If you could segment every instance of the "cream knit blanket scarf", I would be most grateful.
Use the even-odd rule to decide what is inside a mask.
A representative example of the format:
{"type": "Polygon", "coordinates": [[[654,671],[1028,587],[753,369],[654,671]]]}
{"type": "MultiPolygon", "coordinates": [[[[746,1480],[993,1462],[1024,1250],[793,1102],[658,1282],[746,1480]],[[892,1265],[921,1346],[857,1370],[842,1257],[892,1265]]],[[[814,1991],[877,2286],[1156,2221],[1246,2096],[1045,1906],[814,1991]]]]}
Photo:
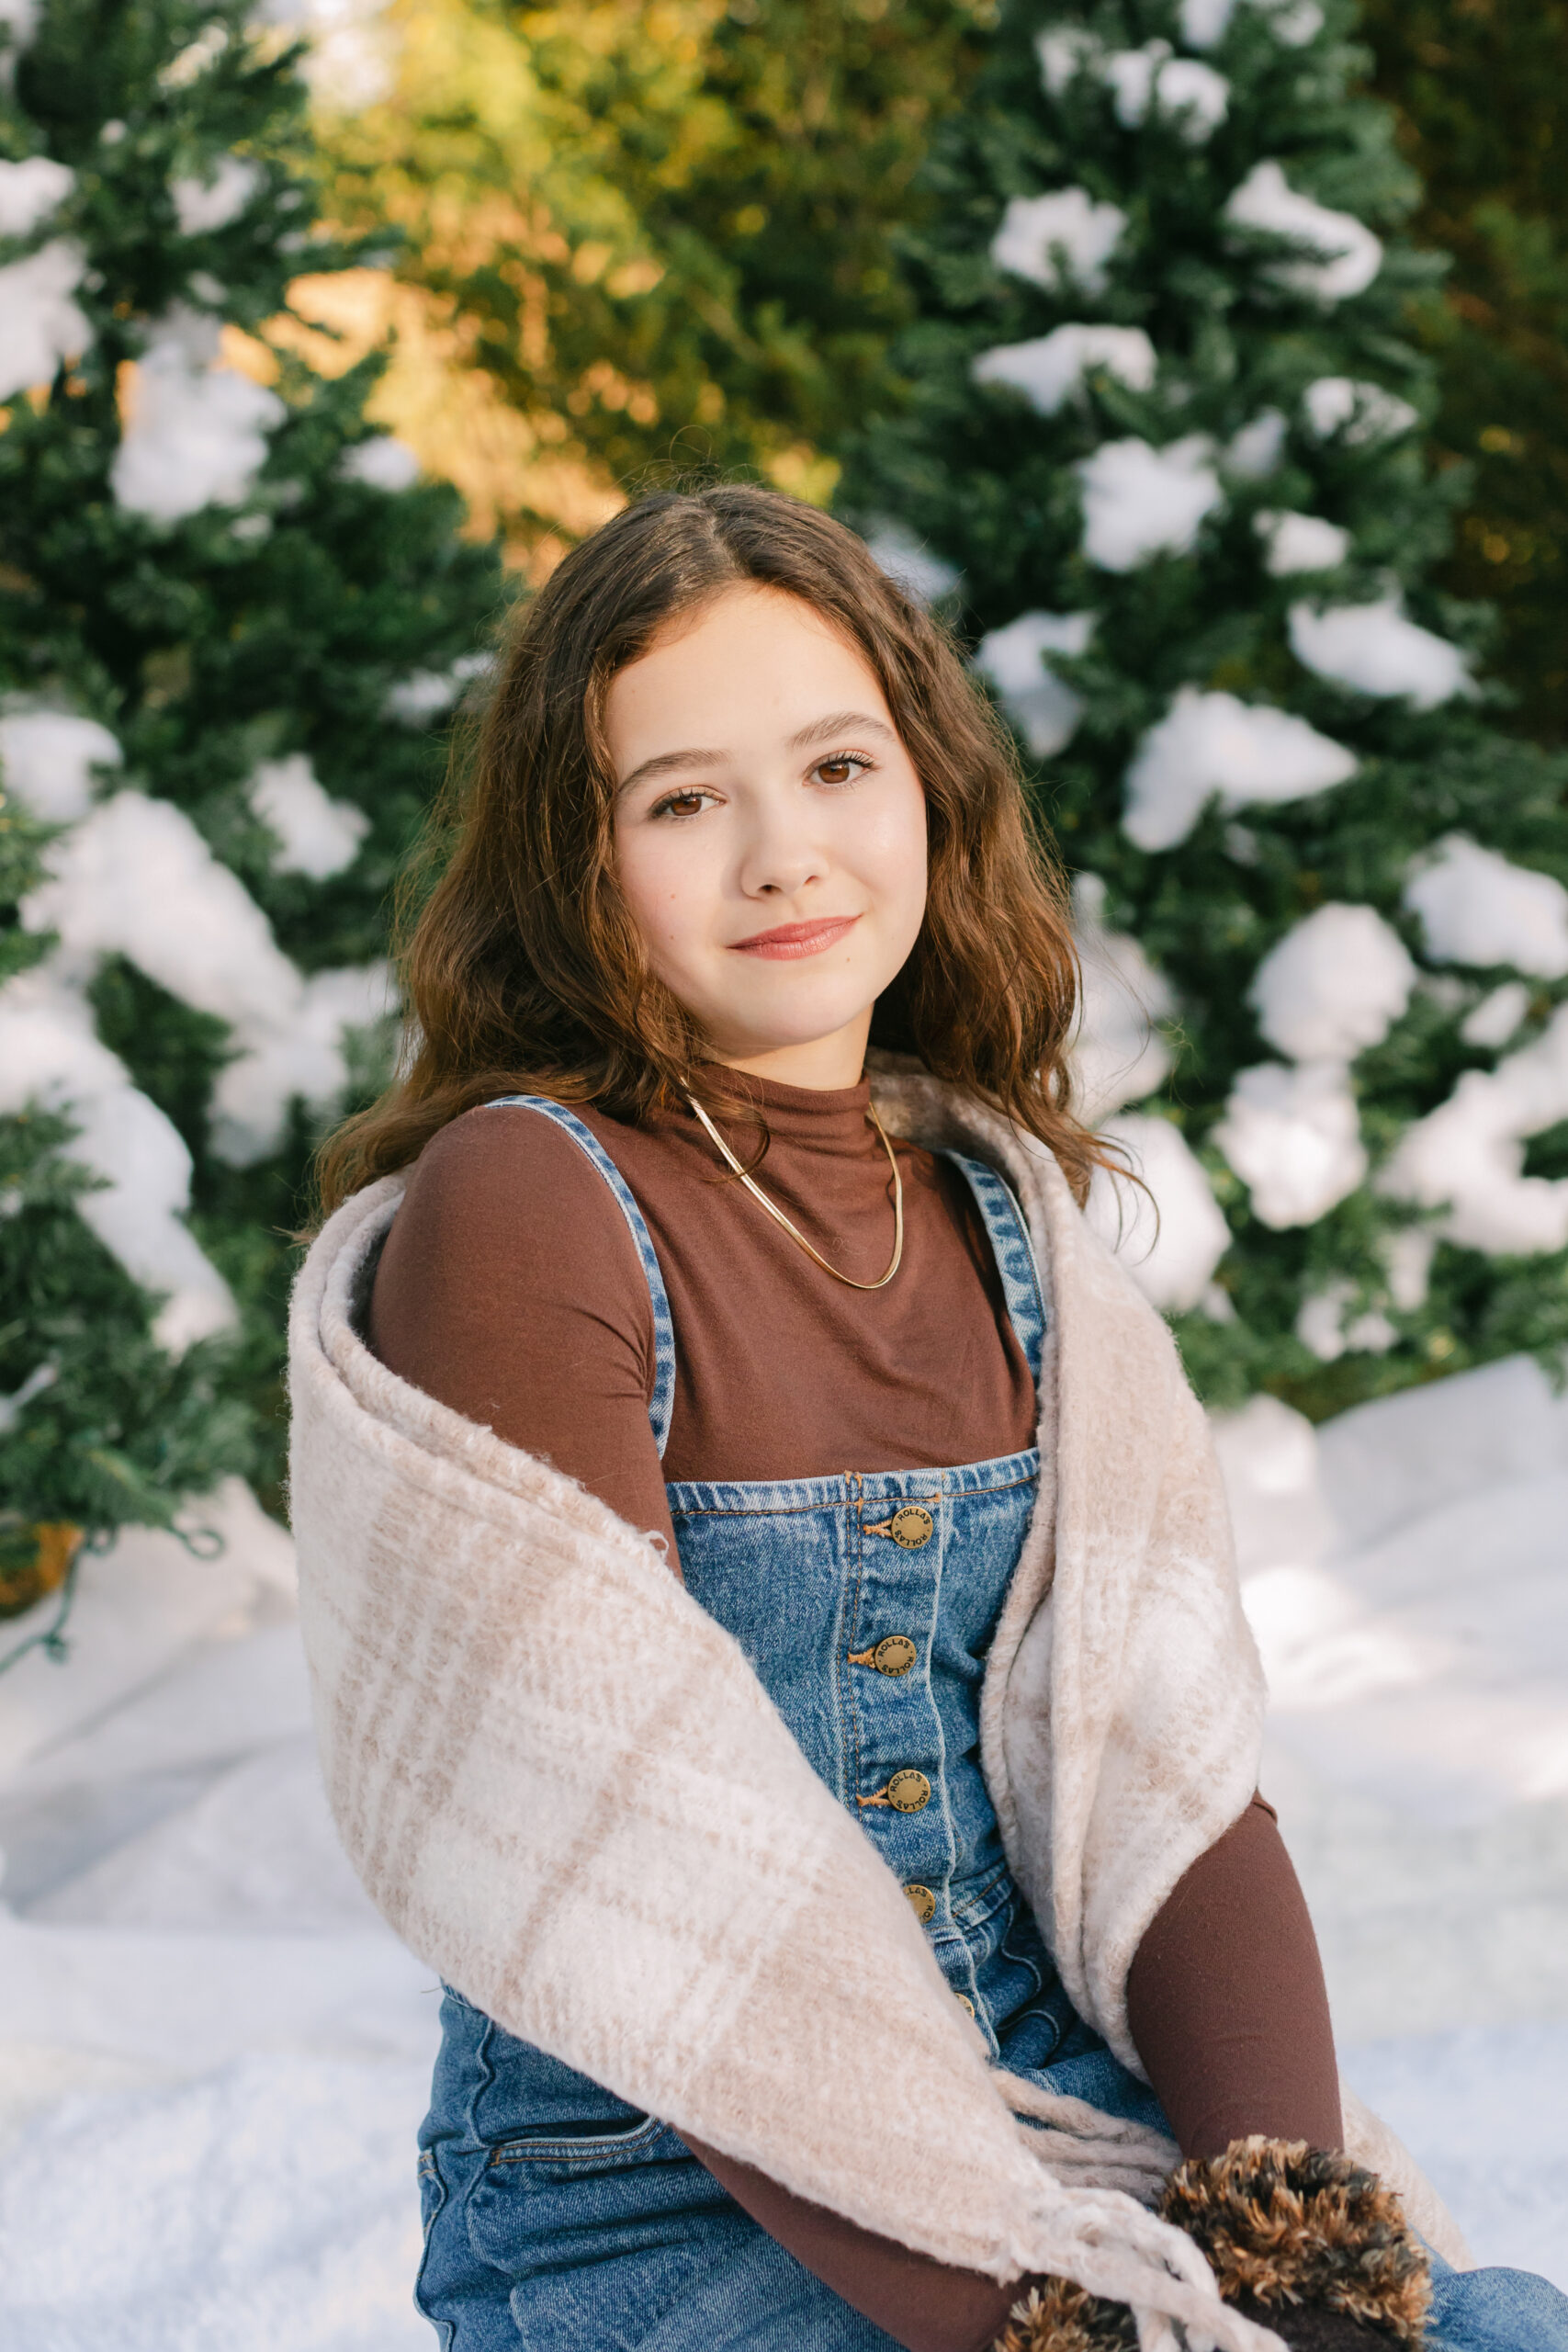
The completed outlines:
{"type": "MultiPolygon", "coordinates": [[[[1277,2340],[1220,2303],[1197,2247],[1145,2211],[1179,2154],[1170,2143],[989,2067],[979,2034],[947,1989],[897,1881],[806,1762],[735,1641],[688,1597],[654,1544],[572,1482],[392,1376],[356,1336],[355,1312],[403,1186],[389,1177],[346,1202],[310,1249],[291,1310],[292,1496],[305,1634],[327,1790],[344,1846],[373,1900],[412,1951],[490,2016],[627,2100],[889,2239],[1000,2279],[1044,2270],[1134,2308],[1145,2352],[1186,2342],[1264,2352],[1277,2340]]],[[[1124,1997],[1130,1959],[1178,1878],[1244,1810],[1256,1782],[1265,1691],[1238,1597],[1226,1509],[1204,1420],[1162,1322],[1087,1228],[1051,1156],[960,1093],[903,1062],[874,1074],[876,1103],[889,1130],[987,1159],[1009,1176],[1028,1219],[1051,1306],[1041,1395],[1039,1500],[991,1652],[982,1705],[983,1760],[1011,1865],[1040,1921],[1075,2005],[1134,2069],[1124,1997]]],[[[1404,2192],[1411,2220],[1464,2258],[1446,2215],[1396,2141],[1358,2109],[1352,2151],[1404,2192]]]]}

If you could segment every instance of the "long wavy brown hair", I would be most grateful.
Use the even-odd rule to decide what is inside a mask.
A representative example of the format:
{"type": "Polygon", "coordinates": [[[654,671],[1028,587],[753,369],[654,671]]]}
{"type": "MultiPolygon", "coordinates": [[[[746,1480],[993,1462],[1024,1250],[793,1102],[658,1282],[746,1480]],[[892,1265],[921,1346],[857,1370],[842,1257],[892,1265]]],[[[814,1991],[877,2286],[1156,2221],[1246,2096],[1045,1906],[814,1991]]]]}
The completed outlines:
{"type": "Polygon", "coordinates": [[[851,530],[807,504],[757,486],[724,486],[645,496],[573,549],[519,615],[483,716],[458,752],[399,910],[400,960],[411,1044],[406,1070],[380,1100],[342,1125],[320,1152],[317,1182],[327,1211],[366,1182],[409,1164],[446,1122],[498,1093],[529,1091],[636,1123],[690,1091],[713,1110],[720,1101],[702,1077],[703,1039],[690,1015],[649,969],[641,939],[615,880],[613,773],[603,718],[609,682],[670,627],[733,585],[751,582],[800,598],[838,629],[873,670],[926,794],[930,881],[925,919],[909,958],[874,1008],[872,1044],[904,1052],[1002,1113],[1053,1150],[1080,1202],[1107,1149],[1073,1116],[1068,1057],[1080,979],[1061,868],[1027,808],[1013,747],[942,627],[886,574],[851,530]]]}

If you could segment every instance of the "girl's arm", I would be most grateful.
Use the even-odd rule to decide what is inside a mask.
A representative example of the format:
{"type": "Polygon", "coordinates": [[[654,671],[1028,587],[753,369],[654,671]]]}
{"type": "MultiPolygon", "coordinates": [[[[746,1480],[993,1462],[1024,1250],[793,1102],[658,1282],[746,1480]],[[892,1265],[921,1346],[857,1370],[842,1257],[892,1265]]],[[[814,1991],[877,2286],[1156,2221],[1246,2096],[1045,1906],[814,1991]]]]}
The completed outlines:
{"type": "MultiPolygon", "coordinates": [[[[368,1338],[389,1368],[453,1408],[577,1478],[629,1523],[664,1536],[673,1571],[679,1564],[648,1413],[654,1335],[643,1272],[617,1205],[576,1144],[536,1113],[497,1109],[462,1116],[426,1147],[387,1239],[372,1294],[368,1338]]],[[[1247,2131],[1337,2146],[1341,2127],[1326,2002],[1310,1921],[1270,1813],[1258,1803],[1187,1873],[1146,1934],[1131,1972],[1132,2034],[1185,2154],[1211,2154],[1247,2131]]],[[[979,2352],[998,2333],[1020,2290],[933,2262],[795,2196],[757,2171],[700,2143],[690,2144],[721,2186],[803,2264],[909,2352],[979,2352]]]]}

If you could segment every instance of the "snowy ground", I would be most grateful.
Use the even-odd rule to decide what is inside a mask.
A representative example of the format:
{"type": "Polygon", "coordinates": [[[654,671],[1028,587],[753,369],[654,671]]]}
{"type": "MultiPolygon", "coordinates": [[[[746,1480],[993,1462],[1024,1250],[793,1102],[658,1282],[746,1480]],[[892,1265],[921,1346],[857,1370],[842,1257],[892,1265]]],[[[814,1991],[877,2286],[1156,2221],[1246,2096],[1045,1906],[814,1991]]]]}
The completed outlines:
{"type": "MultiPolygon", "coordinates": [[[[285,1537],[236,1489],[217,1514],[230,1540],[220,1561],[198,1562],[171,1539],[136,1534],[85,1571],[68,1668],[32,1656],[0,1685],[0,2339],[53,2352],[426,2352],[432,2339],[408,2302],[418,2240],[411,2147],[427,2082],[436,2009],[431,1979],[378,1925],[339,1856],[315,1781],[285,1537]]],[[[1519,1361],[1361,1410],[1318,1433],[1265,1399],[1221,1430],[1248,1588],[1276,1697],[1265,1777],[1314,1904],[1351,2077],[1410,2143],[1455,2207],[1480,2259],[1527,2264],[1568,2287],[1568,1408],[1519,1361]]]]}

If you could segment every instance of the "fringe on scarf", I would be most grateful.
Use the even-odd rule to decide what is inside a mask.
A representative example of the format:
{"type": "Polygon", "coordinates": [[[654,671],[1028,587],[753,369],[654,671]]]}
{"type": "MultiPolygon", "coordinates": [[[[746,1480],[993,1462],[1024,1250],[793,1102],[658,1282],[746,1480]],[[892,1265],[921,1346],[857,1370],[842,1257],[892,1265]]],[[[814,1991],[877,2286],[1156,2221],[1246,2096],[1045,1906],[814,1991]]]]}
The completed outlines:
{"type": "MultiPolygon", "coordinates": [[[[1207,2259],[1222,2296],[1241,2316],[1280,2334],[1298,2352],[1332,2352],[1357,2343],[1393,2345],[1415,2352],[1423,2345],[1431,2296],[1428,2260],[1393,2191],[1344,2154],[1254,2136],[1234,2142],[1219,2158],[1187,2160],[1172,2174],[1160,2201],[1159,2217],[1179,2228],[1207,2259]]],[[[1014,2307],[989,2352],[1139,2352],[1142,2332],[1133,2309],[1055,2277],[1033,2287],[1014,2307]]]]}

